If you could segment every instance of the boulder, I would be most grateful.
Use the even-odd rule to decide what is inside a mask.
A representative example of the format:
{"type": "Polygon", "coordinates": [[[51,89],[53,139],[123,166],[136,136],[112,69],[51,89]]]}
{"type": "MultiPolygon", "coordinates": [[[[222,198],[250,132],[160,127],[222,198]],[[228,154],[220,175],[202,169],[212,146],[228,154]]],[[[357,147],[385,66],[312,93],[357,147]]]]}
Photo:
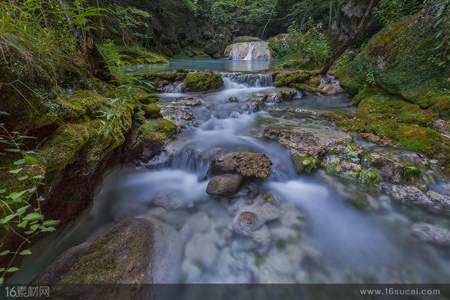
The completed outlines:
{"type": "Polygon", "coordinates": [[[123,222],[113,227],[91,242],[87,242],[66,251],[35,280],[33,284],[42,285],[46,285],[69,284],[73,285],[90,284],[143,284],[152,282],[151,271],[151,263],[153,243],[153,227],[151,223],[142,219],[131,219],[123,222]]]}
{"type": "Polygon", "coordinates": [[[412,235],[421,240],[427,243],[433,244],[446,247],[450,247],[450,230],[435,225],[424,223],[417,223],[412,226],[412,235]]]}
{"type": "Polygon", "coordinates": [[[224,56],[230,59],[235,60],[251,60],[268,61],[272,59],[271,51],[267,42],[261,41],[254,41],[250,42],[246,42],[236,43],[230,45],[225,49],[224,56]]]}
{"type": "Polygon", "coordinates": [[[206,192],[210,195],[215,196],[233,196],[238,192],[241,185],[243,181],[243,177],[238,174],[226,174],[215,176],[209,181],[206,192]]]}
{"type": "Polygon", "coordinates": [[[442,207],[441,203],[434,202],[422,191],[415,186],[401,185],[393,185],[385,183],[381,183],[380,186],[380,191],[390,196],[394,200],[402,204],[411,205],[416,205],[421,206],[427,209],[438,212],[442,212],[442,207]]]}
{"type": "Polygon", "coordinates": [[[214,172],[219,173],[235,173],[239,174],[244,177],[251,178],[258,178],[262,179],[270,176],[272,171],[271,167],[272,163],[266,155],[262,153],[248,152],[233,152],[227,154],[221,155],[213,160],[212,168],[214,172]]]}
{"type": "Polygon", "coordinates": [[[187,91],[196,92],[202,92],[212,90],[216,90],[222,88],[224,84],[222,78],[219,73],[208,71],[199,71],[195,72],[189,72],[184,80],[184,85],[187,91]]]}

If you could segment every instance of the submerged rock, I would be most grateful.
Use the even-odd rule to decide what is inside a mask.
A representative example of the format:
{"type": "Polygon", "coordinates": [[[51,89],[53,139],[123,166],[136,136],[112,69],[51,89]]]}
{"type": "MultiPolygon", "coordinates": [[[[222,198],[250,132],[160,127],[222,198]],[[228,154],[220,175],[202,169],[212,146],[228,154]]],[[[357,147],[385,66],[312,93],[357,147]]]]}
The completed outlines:
{"type": "Polygon", "coordinates": [[[272,163],[266,155],[262,153],[248,152],[232,152],[215,158],[212,167],[214,172],[219,173],[238,173],[244,177],[251,178],[266,178],[270,176],[272,171],[272,163]]]}
{"type": "Polygon", "coordinates": [[[70,284],[143,284],[152,282],[151,271],[151,262],[153,243],[153,227],[151,223],[142,219],[132,219],[121,223],[115,226],[103,234],[92,242],[87,242],[70,249],[64,253],[34,281],[34,284],[45,285],[70,284]]]}
{"type": "Polygon", "coordinates": [[[209,182],[206,190],[209,195],[218,196],[233,196],[238,192],[241,185],[243,181],[243,177],[238,174],[225,174],[223,175],[219,175],[212,178],[209,182]]]}
{"type": "Polygon", "coordinates": [[[424,223],[417,223],[412,226],[412,235],[423,241],[427,243],[434,244],[439,246],[450,247],[450,231],[444,228],[435,225],[424,223]]]}

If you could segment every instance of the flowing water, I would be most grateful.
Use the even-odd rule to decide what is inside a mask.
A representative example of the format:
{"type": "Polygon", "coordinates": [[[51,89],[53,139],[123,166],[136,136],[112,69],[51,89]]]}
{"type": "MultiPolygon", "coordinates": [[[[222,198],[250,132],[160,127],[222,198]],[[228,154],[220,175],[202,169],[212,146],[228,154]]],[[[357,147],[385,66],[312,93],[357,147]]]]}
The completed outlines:
{"type": "Polygon", "coordinates": [[[161,95],[161,103],[175,102],[181,96],[192,96],[202,100],[203,105],[193,108],[195,122],[169,143],[163,153],[149,162],[117,169],[108,176],[96,195],[92,208],[64,230],[35,246],[33,256],[25,261],[23,270],[14,278],[14,282],[27,282],[65,250],[84,241],[92,239],[105,229],[123,219],[135,216],[148,219],[158,225],[153,265],[154,281],[162,283],[194,282],[261,283],[299,282],[304,283],[382,282],[389,283],[450,282],[450,266],[448,257],[438,249],[416,241],[410,235],[411,219],[392,207],[388,199],[376,196],[386,207],[378,213],[369,213],[356,210],[318,176],[298,177],[295,172],[288,151],[279,145],[261,138],[261,132],[267,126],[284,122],[301,126],[333,126],[313,116],[316,111],[352,110],[351,103],[345,94],[333,97],[325,97],[299,94],[295,101],[271,105],[265,111],[253,112],[249,104],[255,94],[274,91],[270,76],[262,74],[236,73],[224,73],[225,88],[217,92],[187,95],[174,88],[161,95]],[[210,162],[218,152],[240,150],[264,152],[273,162],[273,174],[266,181],[249,184],[231,200],[216,200],[206,194],[210,162]],[[261,246],[253,240],[234,233],[232,229],[233,220],[239,208],[247,204],[260,192],[274,193],[281,218],[267,224],[268,237],[261,246]],[[239,101],[229,102],[229,97],[235,97],[239,101]]]}

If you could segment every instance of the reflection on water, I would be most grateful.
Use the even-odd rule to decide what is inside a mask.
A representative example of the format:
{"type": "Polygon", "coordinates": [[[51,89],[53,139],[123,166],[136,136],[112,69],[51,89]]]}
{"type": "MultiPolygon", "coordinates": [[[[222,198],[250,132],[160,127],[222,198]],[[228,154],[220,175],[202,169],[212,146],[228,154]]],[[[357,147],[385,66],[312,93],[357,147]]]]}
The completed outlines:
{"type": "Polygon", "coordinates": [[[183,69],[204,70],[210,70],[224,72],[258,72],[272,69],[277,63],[276,61],[236,61],[225,59],[173,59],[169,64],[161,65],[141,65],[126,69],[131,72],[146,70],[159,71],[183,69]]]}

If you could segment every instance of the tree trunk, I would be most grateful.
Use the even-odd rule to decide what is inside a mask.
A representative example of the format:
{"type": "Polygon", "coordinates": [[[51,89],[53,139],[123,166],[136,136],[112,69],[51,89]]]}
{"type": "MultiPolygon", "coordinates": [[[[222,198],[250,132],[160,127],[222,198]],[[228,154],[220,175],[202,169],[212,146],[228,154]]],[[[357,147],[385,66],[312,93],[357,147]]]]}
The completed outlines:
{"type": "Polygon", "coordinates": [[[359,24],[357,29],[355,33],[346,39],[336,50],[331,57],[326,63],[320,73],[322,75],[326,75],[335,62],[358,38],[360,38],[367,26],[370,20],[370,18],[374,9],[381,0],[371,0],[367,9],[359,24]]]}

